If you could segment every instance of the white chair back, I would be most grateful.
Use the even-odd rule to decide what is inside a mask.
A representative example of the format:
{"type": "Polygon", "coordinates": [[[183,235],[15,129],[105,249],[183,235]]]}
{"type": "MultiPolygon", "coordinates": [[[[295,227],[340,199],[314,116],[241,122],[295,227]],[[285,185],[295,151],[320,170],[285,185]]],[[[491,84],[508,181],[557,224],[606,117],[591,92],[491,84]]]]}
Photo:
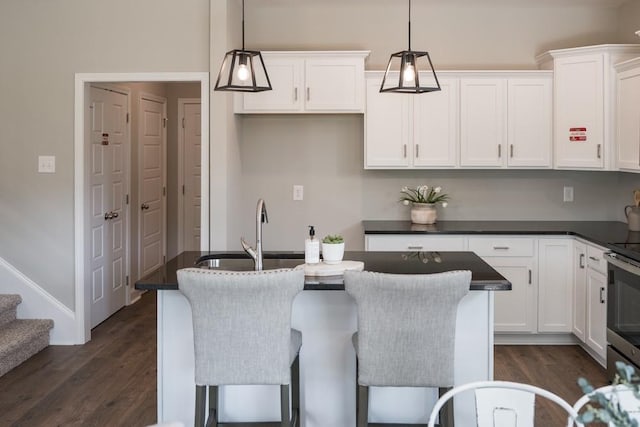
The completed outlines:
{"type": "Polygon", "coordinates": [[[475,393],[476,403],[477,427],[534,427],[535,403],[536,396],[541,396],[555,403],[566,411],[570,420],[574,421],[578,414],[571,405],[559,396],[542,388],[527,384],[505,381],[478,381],[455,387],[443,395],[435,404],[429,419],[428,427],[434,427],[441,407],[450,399],[462,392],[471,391],[475,393]]]}

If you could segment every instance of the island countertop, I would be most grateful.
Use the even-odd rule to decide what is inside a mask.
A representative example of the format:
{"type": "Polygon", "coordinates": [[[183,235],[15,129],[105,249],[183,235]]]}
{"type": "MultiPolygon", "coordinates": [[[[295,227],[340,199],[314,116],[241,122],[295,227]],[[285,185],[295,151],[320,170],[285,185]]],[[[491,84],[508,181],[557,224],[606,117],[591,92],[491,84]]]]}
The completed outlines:
{"type": "MultiPolygon", "coordinates": [[[[362,261],[366,271],[399,274],[426,274],[457,270],[470,270],[472,274],[470,290],[482,291],[493,290],[511,290],[511,283],[473,252],[378,252],[346,251],[343,260],[362,261]]],[[[156,270],[136,282],[135,288],[141,290],[178,290],[177,272],[181,268],[195,267],[199,260],[222,258],[249,258],[244,252],[215,252],[186,251],[173,258],[156,270]]],[[[279,268],[291,268],[304,263],[304,252],[264,252],[264,269],[279,268]]],[[[305,290],[344,290],[343,276],[305,276],[305,290]]]]}

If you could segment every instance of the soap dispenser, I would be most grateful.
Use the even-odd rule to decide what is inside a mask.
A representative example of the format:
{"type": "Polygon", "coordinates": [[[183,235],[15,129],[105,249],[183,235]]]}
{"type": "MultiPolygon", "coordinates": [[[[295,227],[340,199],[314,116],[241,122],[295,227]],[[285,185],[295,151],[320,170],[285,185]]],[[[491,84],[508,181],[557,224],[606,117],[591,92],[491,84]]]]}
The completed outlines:
{"type": "Polygon", "coordinates": [[[305,263],[310,264],[315,264],[319,263],[320,247],[319,240],[315,238],[315,231],[314,226],[310,225],[309,228],[309,237],[305,241],[305,263]]]}

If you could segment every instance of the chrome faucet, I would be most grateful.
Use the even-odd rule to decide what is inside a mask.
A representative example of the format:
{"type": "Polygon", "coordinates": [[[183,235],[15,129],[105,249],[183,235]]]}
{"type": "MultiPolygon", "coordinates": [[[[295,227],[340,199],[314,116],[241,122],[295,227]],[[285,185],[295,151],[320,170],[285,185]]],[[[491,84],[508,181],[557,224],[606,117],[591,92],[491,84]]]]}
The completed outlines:
{"type": "Polygon", "coordinates": [[[243,248],[251,257],[254,261],[254,270],[259,271],[263,270],[263,260],[262,237],[262,223],[268,223],[268,217],[266,205],[263,199],[259,199],[257,204],[256,213],[256,249],[253,248],[241,237],[241,244],[243,248]]]}

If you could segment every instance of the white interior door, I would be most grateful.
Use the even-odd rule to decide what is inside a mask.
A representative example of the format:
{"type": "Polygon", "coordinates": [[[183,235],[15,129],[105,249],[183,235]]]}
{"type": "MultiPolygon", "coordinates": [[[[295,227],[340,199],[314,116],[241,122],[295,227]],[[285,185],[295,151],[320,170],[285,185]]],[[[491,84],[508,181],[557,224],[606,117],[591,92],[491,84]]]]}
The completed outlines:
{"type": "Polygon", "coordinates": [[[166,184],[165,179],[166,137],[166,99],[154,96],[144,95],[140,98],[138,151],[139,155],[139,207],[139,272],[140,278],[162,265],[166,251],[166,241],[165,237],[166,223],[166,184]]]}
{"type": "Polygon", "coordinates": [[[90,93],[91,146],[90,163],[90,256],[91,327],[93,328],[126,304],[126,279],[127,217],[125,199],[128,186],[125,164],[125,154],[129,149],[129,135],[127,128],[128,95],[91,86],[90,93]]]}
{"type": "Polygon", "coordinates": [[[179,112],[182,125],[181,129],[182,149],[182,204],[181,208],[182,220],[180,251],[190,250],[198,252],[201,248],[201,144],[201,106],[199,98],[191,100],[180,100],[179,112]]]}

